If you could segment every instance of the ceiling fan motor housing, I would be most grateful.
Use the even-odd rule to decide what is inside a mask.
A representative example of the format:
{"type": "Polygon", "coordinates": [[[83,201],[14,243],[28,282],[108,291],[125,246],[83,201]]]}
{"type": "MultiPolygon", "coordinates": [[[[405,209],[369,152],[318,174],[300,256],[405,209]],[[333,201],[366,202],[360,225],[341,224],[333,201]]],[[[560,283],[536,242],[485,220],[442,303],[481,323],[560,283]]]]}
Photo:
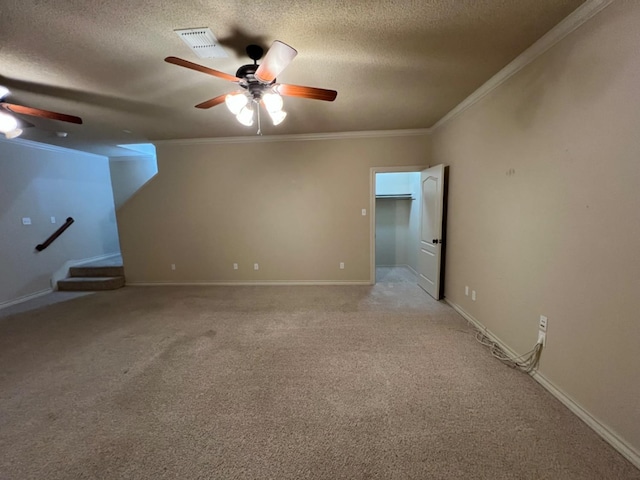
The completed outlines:
{"type": "Polygon", "coordinates": [[[252,79],[254,75],[259,66],[256,64],[249,64],[241,66],[236,73],[236,77],[243,79],[250,75],[251,75],[252,79]]]}
{"type": "Polygon", "coordinates": [[[254,64],[248,64],[240,67],[236,72],[236,76],[242,80],[238,84],[243,88],[247,90],[253,99],[258,101],[262,98],[263,94],[275,84],[276,79],[267,84],[262,82],[255,78],[255,73],[260,65],[254,64]]]}

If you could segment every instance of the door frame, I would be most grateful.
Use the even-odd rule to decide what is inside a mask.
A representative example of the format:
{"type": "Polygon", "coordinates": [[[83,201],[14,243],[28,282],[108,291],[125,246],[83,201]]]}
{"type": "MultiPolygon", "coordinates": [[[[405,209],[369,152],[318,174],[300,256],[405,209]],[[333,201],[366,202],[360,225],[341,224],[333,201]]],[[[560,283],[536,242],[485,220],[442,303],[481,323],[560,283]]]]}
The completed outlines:
{"type": "Polygon", "coordinates": [[[430,168],[431,165],[421,165],[419,166],[396,166],[374,167],[370,167],[370,205],[369,209],[370,215],[370,285],[375,285],[376,281],[375,248],[376,207],[376,173],[408,173],[413,172],[418,173],[425,169],[430,168]]]}

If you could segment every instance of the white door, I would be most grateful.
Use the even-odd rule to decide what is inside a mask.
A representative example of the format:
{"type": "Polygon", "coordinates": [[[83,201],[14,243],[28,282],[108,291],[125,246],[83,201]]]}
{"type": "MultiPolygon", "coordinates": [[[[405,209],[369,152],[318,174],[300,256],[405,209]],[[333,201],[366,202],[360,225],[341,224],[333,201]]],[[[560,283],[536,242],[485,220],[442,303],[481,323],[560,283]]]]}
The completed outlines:
{"type": "Polygon", "coordinates": [[[444,165],[440,165],[421,171],[421,201],[420,224],[420,236],[418,260],[418,285],[436,299],[440,299],[440,276],[442,241],[444,186],[444,165]]]}

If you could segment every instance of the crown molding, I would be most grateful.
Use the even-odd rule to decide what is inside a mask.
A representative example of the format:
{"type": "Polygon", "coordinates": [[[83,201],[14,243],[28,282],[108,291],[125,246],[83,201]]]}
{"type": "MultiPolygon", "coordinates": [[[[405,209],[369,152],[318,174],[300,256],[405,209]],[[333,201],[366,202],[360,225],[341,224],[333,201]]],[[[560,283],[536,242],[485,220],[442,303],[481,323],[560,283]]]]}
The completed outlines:
{"type": "Polygon", "coordinates": [[[102,159],[106,159],[109,157],[105,156],[60,146],[42,143],[36,141],[18,138],[10,139],[0,138],[0,143],[12,143],[32,148],[58,153],[71,153],[85,155],[102,159]]]}
{"type": "Polygon", "coordinates": [[[393,130],[368,131],[316,133],[302,134],[277,135],[206,138],[180,139],[152,141],[155,146],[174,145],[220,144],[233,144],[254,143],[277,142],[305,141],[345,139],[370,138],[414,136],[420,136],[429,134],[430,129],[425,128],[421,129],[393,130]]]}
{"type": "Polygon", "coordinates": [[[615,0],[588,0],[579,7],[506,66],[438,121],[429,130],[433,132],[456,117],[482,99],[518,72],[531,63],[563,39],[611,4],[615,0]]]}

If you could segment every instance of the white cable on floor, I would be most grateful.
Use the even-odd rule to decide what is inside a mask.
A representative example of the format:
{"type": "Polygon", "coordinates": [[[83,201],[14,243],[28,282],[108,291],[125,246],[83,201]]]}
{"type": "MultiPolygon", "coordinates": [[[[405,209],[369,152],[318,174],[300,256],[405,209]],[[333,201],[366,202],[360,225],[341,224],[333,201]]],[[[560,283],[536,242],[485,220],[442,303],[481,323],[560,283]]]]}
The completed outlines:
{"type": "Polygon", "coordinates": [[[543,347],[541,343],[537,343],[533,349],[526,353],[516,357],[512,357],[503,350],[500,346],[484,333],[480,330],[477,330],[475,337],[478,342],[489,348],[490,352],[493,356],[512,368],[516,368],[526,373],[530,373],[536,369],[539,363],[542,350],[543,347]]]}

